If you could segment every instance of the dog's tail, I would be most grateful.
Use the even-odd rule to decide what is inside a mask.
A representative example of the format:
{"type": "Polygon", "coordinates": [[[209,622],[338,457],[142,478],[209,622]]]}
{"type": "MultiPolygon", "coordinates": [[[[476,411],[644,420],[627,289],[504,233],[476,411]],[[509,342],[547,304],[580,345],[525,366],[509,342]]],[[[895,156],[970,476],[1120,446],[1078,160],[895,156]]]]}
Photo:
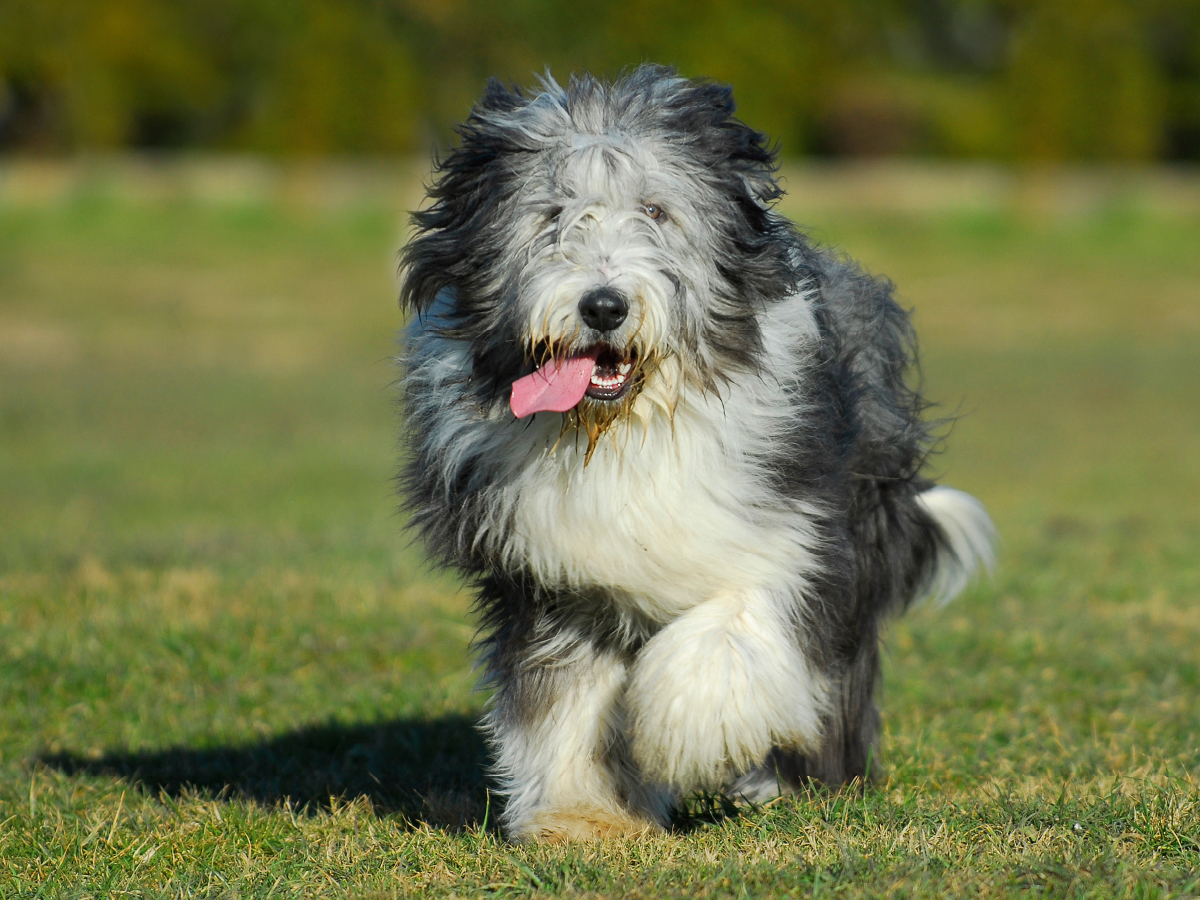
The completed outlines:
{"type": "Polygon", "coordinates": [[[939,605],[948,602],[961,592],[980,568],[990,571],[994,565],[996,537],[995,528],[982,503],[967,493],[947,487],[938,486],[918,494],[917,501],[934,522],[939,532],[939,547],[933,573],[923,595],[939,605]]]}

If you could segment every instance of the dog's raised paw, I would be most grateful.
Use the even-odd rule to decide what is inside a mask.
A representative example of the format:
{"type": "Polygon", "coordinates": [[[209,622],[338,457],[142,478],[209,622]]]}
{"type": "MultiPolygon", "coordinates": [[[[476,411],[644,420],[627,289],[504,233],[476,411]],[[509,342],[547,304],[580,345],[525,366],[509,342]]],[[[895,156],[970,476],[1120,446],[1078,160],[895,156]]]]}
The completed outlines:
{"type": "Polygon", "coordinates": [[[815,676],[785,628],[779,626],[769,595],[753,593],[707,601],[662,629],[640,653],[627,694],[634,760],[645,776],[681,790],[720,789],[730,778],[759,764],[774,746],[803,747],[817,742],[827,688],[822,678],[815,676]]]}

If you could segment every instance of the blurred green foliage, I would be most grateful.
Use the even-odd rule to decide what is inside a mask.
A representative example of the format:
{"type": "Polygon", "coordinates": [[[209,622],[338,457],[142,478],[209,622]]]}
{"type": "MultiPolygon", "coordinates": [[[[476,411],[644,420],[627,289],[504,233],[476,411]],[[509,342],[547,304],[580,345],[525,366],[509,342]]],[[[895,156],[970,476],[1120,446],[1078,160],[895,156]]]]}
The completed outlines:
{"type": "Polygon", "coordinates": [[[1200,159],[1200,0],[615,0],[604,4],[559,0],[0,0],[0,147],[35,153],[130,147],[198,147],[294,154],[380,154],[424,150],[464,116],[488,75],[525,84],[548,66],[561,79],[573,70],[611,73],[649,59],[734,84],[744,118],[780,139],[786,152],[837,155],[923,154],[1004,159],[1200,159]]]}

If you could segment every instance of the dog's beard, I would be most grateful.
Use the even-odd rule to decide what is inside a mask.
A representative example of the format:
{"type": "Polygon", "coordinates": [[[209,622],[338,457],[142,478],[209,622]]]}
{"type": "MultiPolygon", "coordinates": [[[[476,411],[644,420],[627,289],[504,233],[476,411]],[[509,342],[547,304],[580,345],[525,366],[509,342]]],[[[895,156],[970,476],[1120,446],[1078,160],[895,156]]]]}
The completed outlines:
{"type": "Polygon", "coordinates": [[[616,435],[615,427],[633,420],[635,404],[650,380],[654,378],[660,367],[660,362],[657,356],[651,353],[639,353],[633,360],[633,367],[628,376],[628,387],[619,398],[612,400],[600,400],[585,395],[579,403],[563,415],[563,422],[559,443],[572,434],[577,438],[584,437],[587,441],[584,463],[588,464],[601,440],[606,434],[616,435]]]}

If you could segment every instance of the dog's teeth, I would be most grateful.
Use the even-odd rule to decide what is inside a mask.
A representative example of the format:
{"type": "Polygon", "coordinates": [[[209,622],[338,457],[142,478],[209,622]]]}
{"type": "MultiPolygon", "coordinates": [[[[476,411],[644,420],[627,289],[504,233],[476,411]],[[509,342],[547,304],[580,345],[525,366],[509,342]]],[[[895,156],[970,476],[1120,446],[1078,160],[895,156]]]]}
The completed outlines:
{"type": "Polygon", "coordinates": [[[627,378],[623,373],[615,373],[610,375],[594,373],[591,378],[591,383],[596,386],[602,388],[609,389],[621,386],[626,382],[627,378]]]}
{"type": "Polygon", "coordinates": [[[624,375],[628,374],[631,369],[631,362],[624,362],[619,364],[618,369],[620,374],[624,375]]]}

